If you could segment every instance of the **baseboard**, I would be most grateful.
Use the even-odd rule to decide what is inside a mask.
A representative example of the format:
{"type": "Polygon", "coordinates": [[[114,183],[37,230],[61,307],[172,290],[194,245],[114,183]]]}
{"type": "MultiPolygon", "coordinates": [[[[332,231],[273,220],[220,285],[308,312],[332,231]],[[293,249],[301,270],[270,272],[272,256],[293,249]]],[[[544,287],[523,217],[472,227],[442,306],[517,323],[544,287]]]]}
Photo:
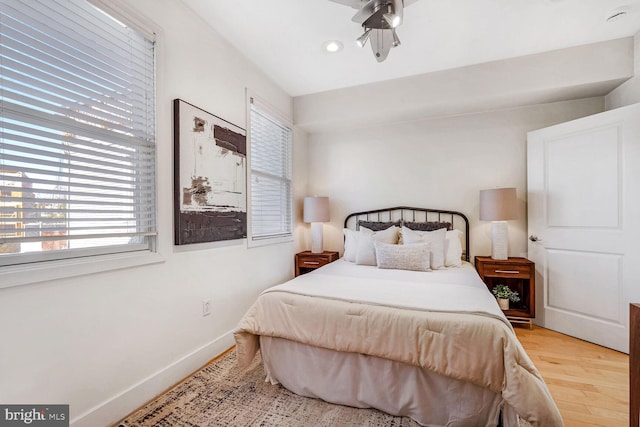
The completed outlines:
{"type": "Polygon", "coordinates": [[[197,349],[173,363],[135,384],[129,388],[85,412],[70,420],[70,427],[85,427],[108,426],[112,425],[145,403],[179,382],[214,358],[234,345],[233,335],[231,331],[197,349]]]}

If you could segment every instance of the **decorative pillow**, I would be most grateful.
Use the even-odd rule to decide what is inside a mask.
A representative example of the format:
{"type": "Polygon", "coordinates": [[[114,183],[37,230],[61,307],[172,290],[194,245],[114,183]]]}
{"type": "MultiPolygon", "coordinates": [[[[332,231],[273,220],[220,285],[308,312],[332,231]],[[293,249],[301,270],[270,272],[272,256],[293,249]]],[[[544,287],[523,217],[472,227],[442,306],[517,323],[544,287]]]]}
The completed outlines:
{"type": "Polygon", "coordinates": [[[344,252],[343,256],[344,260],[351,262],[355,262],[357,247],[358,232],[350,229],[345,228],[343,231],[345,239],[344,242],[344,252]]]}
{"type": "Polygon", "coordinates": [[[463,233],[459,230],[455,229],[446,232],[445,239],[445,267],[460,267],[462,264],[462,248],[461,237],[463,233]]]}
{"type": "Polygon", "coordinates": [[[443,228],[433,231],[415,231],[403,226],[402,229],[402,234],[403,244],[408,245],[419,243],[431,243],[431,254],[430,265],[431,269],[439,269],[445,267],[445,239],[447,230],[443,228]]]}
{"type": "Polygon", "coordinates": [[[385,230],[392,226],[401,227],[401,221],[390,222],[392,221],[384,222],[379,222],[359,220],[358,222],[358,226],[367,228],[373,231],[380,231],[385,230]]]}
{"type": "Polygon", "coordinates": [[[403,225],[408,228],[412,230],[419,231],[434,231],[442,228],[446,228],[448,230],[452,230],[452,223],[448,222],[404,222],[403,225]]]}
{"type": "Polygon", "coordinates": [[[355,258],[355,263],[361,265],[376,265],[376,260],[374,244],[375,241],[391,244],[396,244],[398,239],[399,227],[393,226],[385,230],[375,232],[365,227],[361,227],[358,233],[356,257],[355,258]]]}
{"type": "Polygon", "coordinates": [[[397,245],[384,243],[375,241],[374,243],[378,268],[385,269],[394,269],[418,271],[430,271],[430,255],[431,243],[419,243],[408,245],[397,245]]]}

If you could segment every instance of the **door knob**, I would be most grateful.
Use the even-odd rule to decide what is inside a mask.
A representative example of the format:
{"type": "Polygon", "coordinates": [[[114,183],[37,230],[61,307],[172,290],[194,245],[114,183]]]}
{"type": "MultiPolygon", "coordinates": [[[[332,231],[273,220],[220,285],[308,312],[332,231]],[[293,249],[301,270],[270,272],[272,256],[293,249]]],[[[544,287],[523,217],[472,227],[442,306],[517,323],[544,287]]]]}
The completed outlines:
{"type": "Polygon", "coordinates": [[[537,236],[532,234],[532,235],[529,236],[529,240],[533,242],[539,241],[538,237],[537,236]]]}

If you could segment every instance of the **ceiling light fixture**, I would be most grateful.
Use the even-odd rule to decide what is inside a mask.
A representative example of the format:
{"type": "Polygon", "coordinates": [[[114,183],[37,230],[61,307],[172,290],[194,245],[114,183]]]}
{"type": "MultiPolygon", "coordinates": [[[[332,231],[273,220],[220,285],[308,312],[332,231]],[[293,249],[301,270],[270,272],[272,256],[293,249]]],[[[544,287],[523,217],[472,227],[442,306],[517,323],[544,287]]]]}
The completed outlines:
{"type": "Polygon", "coordinates": [[[392,47],[396,47],[400,45],[401,43],[396,31],[395,28],[392,31],[393,40],[392,45],[392,47]]]}
{"type": "Polygon", "coordinates": [[[396,28],[403,23],[403,9],[417,0],[329,0],[331,1],[351,7],[359,11],[353,16],[352,21],[359,23],[365,32],[355,40],[359,47],[363,47],[369,39],[372,50],[377,61],[381,62],[385,60],[391,48],[399,46],[401,42],[396,32],[396,28]]]}
{"type": "Polygon", "coordinates": [[[372,29],[370,28],[368,29],[366,29],[364,33],[359,37],[356,40],[357,45],[360,47],[364,47],[370,35],[372,29]]]}
{"type": "MultiPolygon", "coordinates": [[[[387,23],[391,28],[395,28],[402,23],[402,17],[396,13],[396,9],[393,3],[387,4],[387,12],[382,16],[387,23]]],[[[400,4],[402,5],[402,1],[400,4]]]]}
{"type": "Polygon", "coordinates": [[[391,28],[395,28],[398,27],[401,22],[401,20],[399,16],[392,13],[387,13],[382,16],[391,28]]]}
{"type": "Polygon", "coordinates": [[[343,44],[340,42],[336,40],[333,40],[323,43],[323,50],[330,53],[335,53],[341,51],[343,48],[343,44]]]}

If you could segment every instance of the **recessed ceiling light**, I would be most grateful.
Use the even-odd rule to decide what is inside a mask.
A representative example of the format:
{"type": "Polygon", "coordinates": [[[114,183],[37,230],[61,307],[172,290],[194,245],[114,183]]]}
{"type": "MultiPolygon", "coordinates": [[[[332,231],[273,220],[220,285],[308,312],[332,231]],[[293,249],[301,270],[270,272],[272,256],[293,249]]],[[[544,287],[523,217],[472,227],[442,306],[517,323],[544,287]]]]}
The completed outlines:
{"type": "Polygon", "coordinates": [[[628,6],[622,6],[615,9],[608,13],[606,20],[608,22],[613,22],[623,18],[630,12],[630,7],[628,6]]]}
{"type": "Polygon", "coordinates": [[[330,40],[332,41],[327,41],[323,43],[322,47],[324,51],[331,53],[335,53],[341,51],[343,48],[343,44],[340,42],[336,40],[330,40]]]}

